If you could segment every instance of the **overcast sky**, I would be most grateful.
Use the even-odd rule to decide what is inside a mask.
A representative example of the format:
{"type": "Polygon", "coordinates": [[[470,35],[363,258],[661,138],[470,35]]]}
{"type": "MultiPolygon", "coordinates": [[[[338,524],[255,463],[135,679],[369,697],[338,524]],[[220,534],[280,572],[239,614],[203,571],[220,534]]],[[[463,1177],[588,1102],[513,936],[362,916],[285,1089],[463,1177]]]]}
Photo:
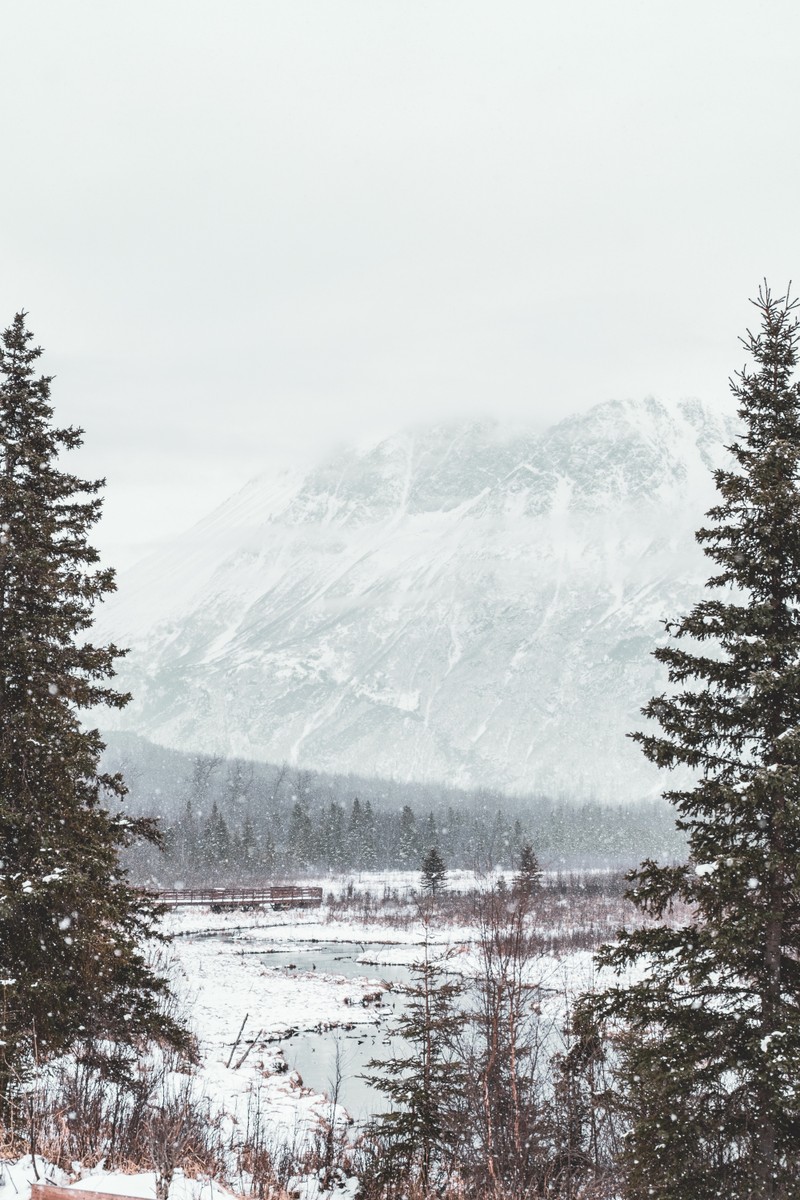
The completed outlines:
{"type": "Polygon", "coordinates": [[[800,271],[799,5],[793,0],[480,0],[31,0],[8,1],[0,25],[0,250],[0,321],[24,306],[53,373],[58,417],[87,428],[81,470],[107,476],[106,515],[97,540],[119,566],[163,535],[189,524],[257,472],[321,451],[334,440],[386,431],[420,420],[486,413],[541,423],[613,396],[694,395],[720,401],[743,353],[736,340],[749,319],[747,300],[765,274],[779,288],[800,271]]]}

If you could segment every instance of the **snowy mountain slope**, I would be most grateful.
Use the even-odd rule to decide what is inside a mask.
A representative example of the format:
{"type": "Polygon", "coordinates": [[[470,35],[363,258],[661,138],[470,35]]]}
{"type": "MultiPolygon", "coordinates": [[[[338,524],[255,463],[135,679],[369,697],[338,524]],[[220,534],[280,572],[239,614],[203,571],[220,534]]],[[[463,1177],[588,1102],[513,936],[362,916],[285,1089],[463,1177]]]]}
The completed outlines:
{"type": "Polygon", "coordinates": [[[658,778],[623,735],[642,723],[637,710],[665,680],[648,653],[660,635],[660,620],[689,606],[709,572],[692,534],[714,495],[710,472],[734,434],[729,418],[692,400],[671,406],[652,400],[607,403],[537,434],[508,435],[486,423],[402,433],[365,450],[344,449],[301,479],[255,480],[194,529],[120,577],[118,594],[102,611],[101,633],[132,647],[120,679],[135,695],[119,724],[165,745],[299,763],[331,770],[617,797],[637,796],[658,787],[658,778]]]}

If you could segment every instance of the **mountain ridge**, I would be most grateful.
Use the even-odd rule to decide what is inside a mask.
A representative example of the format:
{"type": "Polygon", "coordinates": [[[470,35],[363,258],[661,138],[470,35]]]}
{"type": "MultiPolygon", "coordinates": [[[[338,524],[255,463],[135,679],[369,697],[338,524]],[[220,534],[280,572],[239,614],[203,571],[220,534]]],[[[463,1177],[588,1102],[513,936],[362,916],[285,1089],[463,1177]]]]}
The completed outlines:
{"type": "Polygon", "coordinates": [[[661,637],[660,621],[693,604],[709,571],[692,535],[713,498],[712,471],[735,433],[731,416],[692,399],[669,404],[649,397],[642,401],[609,401],[541,431],[504,432],[495,422],[475,422],[402,432],[368,446],[341,448],[304,475],[254,479],[185,535],[120,576],[120,591],[101,615],[100,634],[132,647],[119,675],[135,699],[116,724],[166,745],[344,771],[521,791],[544,790],[624,798],[658,791],[660,780],[623,735],[642,723],[637,710],[666,680],[649,653],[661,637]]]}

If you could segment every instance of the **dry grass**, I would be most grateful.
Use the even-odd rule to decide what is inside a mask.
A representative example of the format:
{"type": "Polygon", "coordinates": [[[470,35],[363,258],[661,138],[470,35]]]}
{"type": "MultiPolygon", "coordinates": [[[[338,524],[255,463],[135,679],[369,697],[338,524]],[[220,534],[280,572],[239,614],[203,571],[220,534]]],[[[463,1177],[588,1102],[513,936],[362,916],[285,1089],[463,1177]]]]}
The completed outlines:
{"type": "MultiPolygon", "coordinates": [[[[526,900],[527,924],[540,952],[557,956],[580,950],[593,951],[617,936],[617,931],[656,924],[625,898],[626,883],[624,873],[615,872],[601,875],[570,873],[547,881],[526,900]]],[[[402,896],[397,889],[385,889],[382,895],[354,888],[339,897],[329,896],[327,902],[328,923],[355,919],[377,931],[408,930],[419,922],[421,909],[434,912],[437,925],[453,927],[474,927],[477,915],[487,895],[486,891],[444,892],[432,900],[412,891],[402,896]]],[[[674,909],[670,921],[679,924],[688,919],[688,911],[674,909]]],[[[490,894],[502,899],[507,895],[510,906],[517,902],[511,894],[495,889],[490,894]]]]}

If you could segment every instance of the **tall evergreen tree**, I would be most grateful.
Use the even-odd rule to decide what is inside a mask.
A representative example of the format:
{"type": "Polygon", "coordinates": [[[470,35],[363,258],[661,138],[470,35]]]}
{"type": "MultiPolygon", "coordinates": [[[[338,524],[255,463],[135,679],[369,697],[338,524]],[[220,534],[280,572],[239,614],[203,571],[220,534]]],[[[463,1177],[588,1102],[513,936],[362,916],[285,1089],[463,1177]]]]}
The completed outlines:
{"type": "Polygon", "coordinates": [[[363,819],[362,823],[363,833],[363,853],[361,866],[366,870],[374,870],[378,863],[376,821],[370,800],[368,798],[363,807],[363,819]]]}
{"type": "Polygon", "coordinates": [[[384,1145],[378,1175],[383,1182],[416,1178],[424,1195],[434,1178],[443,1193],[448,1179],[456,1171],[461,1133],[466,1077],[458,1047],[458,1035],[465,1021],[458,1003],[464,985],[446,975],[442,966],[430,959],[427,938],[422,962],[414,965],[412,982],[403,989],[406,1001],[395,1030],[408,1047],[405,1056],[369,1061],[367,1079],[390,1099],[391,1109],[377,1117],[371,1129],[384,1145]]]}
{"type": "Polygon", "coordinates": [[[513,881],[513,890],[515,895],[519,897],[530,897],[540,887],[542,872],[535,851],[530,843],[525,843],[521,849],[518,862],[517,872],[513,881]]]}
{"type": "Polygon", "coordinates": [[[329,869],[337,871],[342,870],[346,857],[346,830],[345,815],[342,806],[332,800],[324,812],[320,827],[317,854],[318,859],[329,869]]]}
{"type": "Polygon", "coordinates": [[[421,865],[421,885],[424,891],[435,897],[445,886],[447,870],[446,865],[437,847],[433,846],[425,855],[421,865]]]}
{"type": "Polygon", "coordinates": [[[419,847],[415,816],[413,811],[409,805],[404,805],[399,818],[398,843],[398,856],[403,866],[408,866],[417,856],[419,847]]]}
{"type": "Polygon", "coordinates": [[[425,851],[427,851],[438,845],[438,833],[436,821],[433,812],[429,812],[425,820],[422,830],[422,844],[425,851]]]}
{"type": "Polygon", "coordinates": [[[624,932],[616,946],[605,948],[600,959],[621,971],[642,961],[646,971],[640,982],[614,987],[588,1005],[599,1017],[616,1018],[627,1028],[622,1068],[634,1122],[625,1157],[629,1196],[693,1200],[800,1197],[800,742],[800,385],[792,380],[800,337],[794,302],[774,298],[765,287],[755,302],[762,326],[745,340],[756,369],[742,371],[732,385],[744,429],[730,450],[733,467],[715,472],[719,501],[696,536],[716,568],[708,586],[715,592],[666,628],[674,640],[654,653],[667,668],[672,690],[651,700],[643,711],[661,730],[633,734],[647,757],[662,768],[689,768],[697,782],[665,792],[688,839],[690,858],[684,866],[666,867],[647,860],[632,878],[631,897],[642,911],[660,919],[678,904],[688,906],[689,922],[624,932]]]}
{"type": "Polygon", "coordinates": [[[287,851],[290,862],[295,866],[306,867],[311,860],[313,853],[314,831],[306,806],[300,800],[295,799],[291,814],[287,840],[287,851]]]}
{"type": "Polygon", "coordinates": [[[240,841],[241,845],[242,864],[245,869],[252,869],[253,867],[257,849],[257,841],[252,821],[248,813],[244,818],[241,837],[240,841]]]}
{"type": "Polygon", "coordinates": [[[97,646],[85,640],[94,604],[115,588],[112,570],[98,568],[98,555],[86,538],[100,514],[102,481],[87,482],[59,468],[60,455],[81,445],[81,429],[54,427],[49,377],[35,375],[39,355],[21,312],[0,337],[0,972],[3,977],[2,1035],[0,1044],[0,1120],[34,1055],[46,1057],[92,1037],[129,1044],[139,1036],[155,1034],[180,1042],[181,1030],[160,1015],[159,1001],[166,987],[147,967],[141,944],[155,931],[153,907],[126,884],[118,852],[138,837],[157,838],[152,822],[132,820],[105,806],[126,793],[121,777],[100,772],[102,744],[98,731],[82,727],[79,712],[102,705],[120,708],[129,698],[108,686],[120,651],[113,645],[97,646]]]}
{"type": "Polygon", "coordinates": [[[203,854],[206,868],[211,870],[217,876],[226,876],[230,869],[231,851],[231,837],[227,823],[220,812],[215,800],[203,833],[203,854]]]}
{"type": "Polygon", "coordinates": [[[352,803],[347,831],[345,853],[345,860],[348,866],[359,870],[363,869],[365,861],[365,828],[364,811],[359,798],[356,796],[352,803]]]}

